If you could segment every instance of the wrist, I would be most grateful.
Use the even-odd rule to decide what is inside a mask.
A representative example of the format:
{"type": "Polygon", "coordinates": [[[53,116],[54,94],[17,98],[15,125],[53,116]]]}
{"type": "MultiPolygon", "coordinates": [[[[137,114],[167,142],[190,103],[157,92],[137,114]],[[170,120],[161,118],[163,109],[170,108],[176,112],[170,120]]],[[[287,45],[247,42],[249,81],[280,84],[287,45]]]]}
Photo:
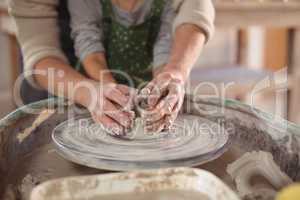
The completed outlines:
{"type": "Polygon", "coordinates": [[[74,86],[72,94],[75,102],[87,108],[89,108],[97,99],[94,98],[100,98],[97,96],[101,91],[102,89],[108,85],[112,84],[116,84],[115,80],[110,80],[102,81],[100,82],[89,79],[88,80],[79,82],[79,83],[74,86]]]}
{"type": "Polygon", "coordinates": [[[71,91],[72,97],[73,99],[72,100],[81,105],[88,108],[92,101],[93,95],[93,93],[97,92],[97,91],[99,88],[99,83],[95,81],[89,79],[87,80],[76,83],[72,89],[72,93],[71,91]]]}
{"type": "Polygon", "coordinates": [[[185,83],[188,78],[189,74],[189,71],[185,69],[185,68],[178,65],[168,64],[162,69],[161,73],[167,73],[171,74],[171,76],[180,80],[185,83]]]}

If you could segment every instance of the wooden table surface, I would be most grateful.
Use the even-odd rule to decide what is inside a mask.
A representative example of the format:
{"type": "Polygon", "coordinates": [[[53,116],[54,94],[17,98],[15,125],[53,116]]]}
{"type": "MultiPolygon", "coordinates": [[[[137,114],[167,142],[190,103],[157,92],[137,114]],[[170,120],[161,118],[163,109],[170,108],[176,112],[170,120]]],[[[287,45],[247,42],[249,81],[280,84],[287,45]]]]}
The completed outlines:
{"type": "Polygon", "coordinates": [[[216,22],[217,26],[243,27],[252,26],[250,25],[273,26],[290,27],[299,26],[300,24],[299,15],[300,17],[300,1],[296,0],[292,1],[282,2],[277,0],[273,1],[263,1],[259,2],[254,0],[229,0],[225,1],[217,0],[215,3],[217,14],[216,22]]]}

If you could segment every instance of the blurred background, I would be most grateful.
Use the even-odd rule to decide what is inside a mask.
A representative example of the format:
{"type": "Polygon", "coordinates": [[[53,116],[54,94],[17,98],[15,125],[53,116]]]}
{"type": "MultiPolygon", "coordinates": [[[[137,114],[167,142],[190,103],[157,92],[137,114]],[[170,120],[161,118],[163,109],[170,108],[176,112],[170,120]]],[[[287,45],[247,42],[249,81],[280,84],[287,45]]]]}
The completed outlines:
{"type": "MultiPolygon", "coordinates": [[[[300,48],[300,26],[300,1],[296,0],[215,0],[214,3],[217,11],[216,26],[216,32],[214,37],[206,46],[199,61],[192,74],[191,79],[191,85],[195,88],[197,84],[208,81],[217,86],[219,95],[222,94],[228,98],[237,99],[252,105],[270,113],[275,114],[294,122],[300,123],[300,106],[298,105],[300,101],[300,48]],[[226,90],[222,92],[223,87],[226,86],[226,90]]],[[[4,0],[0,0],[0,118],[17,108],[13,99],[12,89],[15,81],[21,71],[22,67],[20,51],[14,34],[15,30],[14,25],[8,15],[6,6],[4,0]]],[[[210,85],[206,85],[195,91],[200,94],[208,96],[217,94],[214,88],[210,85]]],[[[189,92],[193,92],[192,88],[189,92]]]]}

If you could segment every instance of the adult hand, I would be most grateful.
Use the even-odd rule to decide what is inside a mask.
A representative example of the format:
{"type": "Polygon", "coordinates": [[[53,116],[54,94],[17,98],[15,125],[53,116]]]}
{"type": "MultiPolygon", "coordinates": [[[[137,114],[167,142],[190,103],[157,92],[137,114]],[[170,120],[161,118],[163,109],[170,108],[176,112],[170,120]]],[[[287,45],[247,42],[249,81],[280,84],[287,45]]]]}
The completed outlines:
{"type": "Polygon", "coordinates": [[[126,86],[113,83],[98,85],[96,85],[95,88],[90,90],[91,91],[84,103],[89,110],[92,116],[95,121],[100,123],[107,131],[114,135],[120,136],[124,135],[131,129],[133,125],[133,121],[135,118],[135,113],[131,110],[133,110],[133,99],[135,95],[135,89],[126,86]]]}
{"type": "Polygon", "coordinates": [[[146,130],[150,132],[159,132],[165,129],[170,129],[176,118],[182,106],[185,94],[184,83],[184,79],[181,73],[172,69],[168,69],[170,70],[165,70],[160,73],[141,91],[141,95],[147,97],[147,104],[148,108],[142,111],[141,115],[146,125],[146,130]]]}

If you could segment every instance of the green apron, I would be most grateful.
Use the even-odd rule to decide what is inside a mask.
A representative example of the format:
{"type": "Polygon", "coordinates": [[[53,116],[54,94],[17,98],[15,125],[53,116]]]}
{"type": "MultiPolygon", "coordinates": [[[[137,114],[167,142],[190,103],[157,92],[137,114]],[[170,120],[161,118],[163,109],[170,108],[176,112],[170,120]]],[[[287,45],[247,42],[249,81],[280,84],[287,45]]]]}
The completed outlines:
{"type": "Polygon", "coordinates": [[[161,18],[166,2],[165,0],[154,0],[150,13],[142,24],[135,25],[128,27],[125,26],[116,21],[111,0],[100,0],[102,5],[103,19],[103,43],[106,50],[106,57],[109,69],[113,72],[114,78],[121,84],[126,84],[137,88],[140,84],[144,84],[152,79],[152,73],[153,51],[156,39],[160,30],[161,18]],[[130,79],[119,73],[120,71],[129,75],[130,79]],[[128,81],[132,79],[132,82],[128,81]]]}

